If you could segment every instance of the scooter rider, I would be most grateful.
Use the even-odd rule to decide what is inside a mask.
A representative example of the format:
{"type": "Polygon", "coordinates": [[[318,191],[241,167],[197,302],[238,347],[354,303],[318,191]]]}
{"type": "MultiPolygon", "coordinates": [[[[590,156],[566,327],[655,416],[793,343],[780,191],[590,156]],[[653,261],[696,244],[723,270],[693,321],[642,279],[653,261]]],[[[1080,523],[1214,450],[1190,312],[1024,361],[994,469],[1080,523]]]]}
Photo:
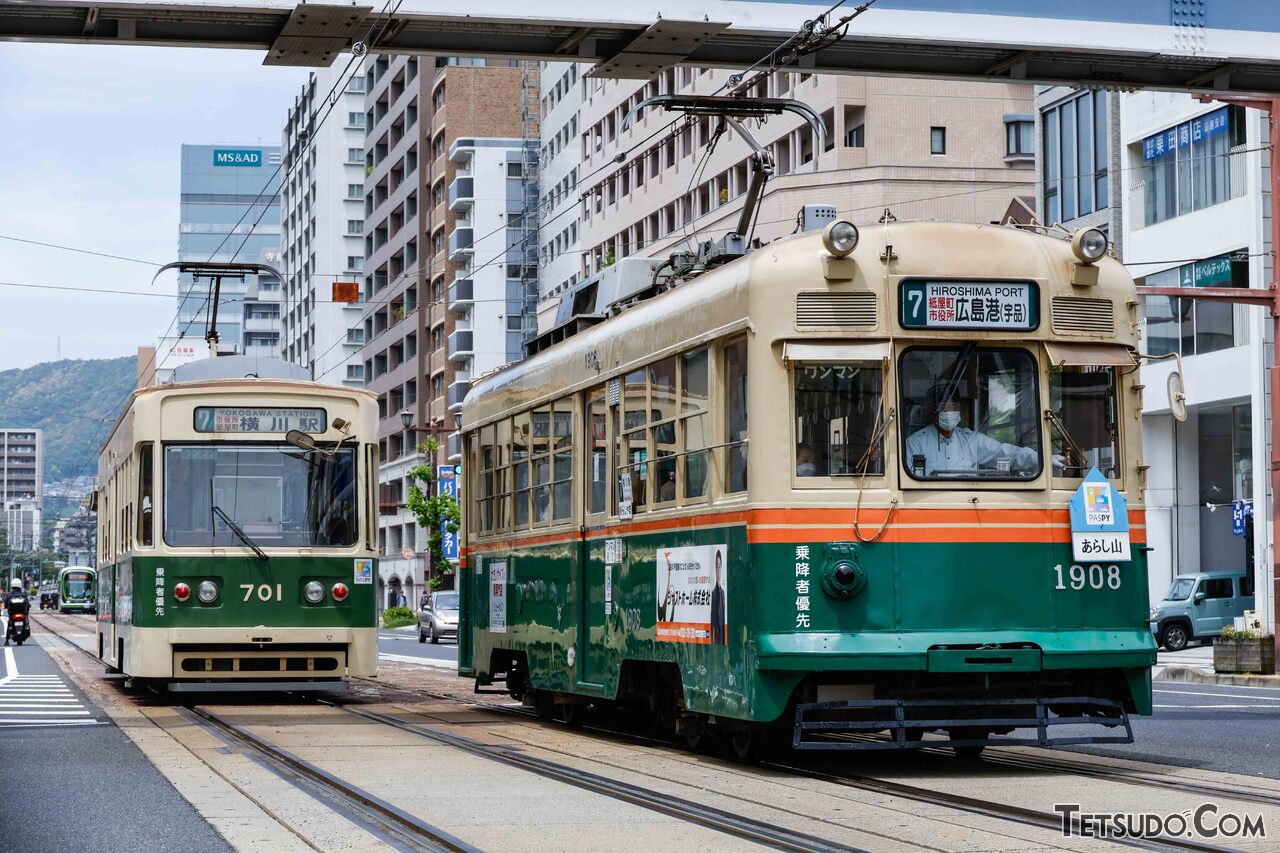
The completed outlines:
{"type": "Polygon", "coordinates": [[[29,617],[30,604],[29,597],[24,593],[21,579],[15,578],[11,581],[11,588],[8,594],[4,597],[3,602],[4,607],[7,612],[7,622],[4,645],[7,646],[13,631],[13,617],[16,612],[29,617]]]}

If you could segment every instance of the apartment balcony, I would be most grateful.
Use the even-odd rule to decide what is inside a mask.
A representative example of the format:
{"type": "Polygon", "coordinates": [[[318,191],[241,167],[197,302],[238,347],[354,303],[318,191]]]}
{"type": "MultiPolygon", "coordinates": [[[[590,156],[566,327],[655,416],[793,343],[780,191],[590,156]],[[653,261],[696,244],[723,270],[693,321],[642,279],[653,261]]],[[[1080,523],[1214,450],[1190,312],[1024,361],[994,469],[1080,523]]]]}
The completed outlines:
{"type": "Polygon", "coordinates": [[[446,440],[446,453],[447,461],[455,464],[462,462],[461,439],[461,434],[457,432],[450,434],[446,440]]]}
{"type": "Polygon", "coordinates": [[[269,333],[279,331],[280,321],[280,317],[264,318],[251,317],[244,320],[244,331],[249,332],[260,332],[269,333]]]}
{"type": "Polygon", "coordinates": [[[474,282],[470,279],[457,279],[450,286],[448,290],[447,306],[451,310],[457,311],[469,308],[474,303],[474,282]]]}
{"type": "Polygon", "coordinates": [[[474,201],[474,178],[467,176],[459,176],[453,181],[449,188],[449,210],[456,212],[469,208],[474,201]]]}
{"type": "Polygon", "coordinates": [[[447,349],[449,361],[459,362],[467,360],[474,354],[473,343],[473,332],[469,329],[455,331],[449,336],[447,349]]]}
{"type": "Polygon", "coordinates": [[[458,227],[451,232],[448,239],[448,256],[451,261],[460,262],[473,253],[473,229],[469,227],[458,227]]]}
{"type": "Polygon", "coordinates": [[[447,400],[449,411],[457,411],[461,409],[464,400],[470,388],[470,383],[469,378],[458,378],[447,387],[447,400]]]}

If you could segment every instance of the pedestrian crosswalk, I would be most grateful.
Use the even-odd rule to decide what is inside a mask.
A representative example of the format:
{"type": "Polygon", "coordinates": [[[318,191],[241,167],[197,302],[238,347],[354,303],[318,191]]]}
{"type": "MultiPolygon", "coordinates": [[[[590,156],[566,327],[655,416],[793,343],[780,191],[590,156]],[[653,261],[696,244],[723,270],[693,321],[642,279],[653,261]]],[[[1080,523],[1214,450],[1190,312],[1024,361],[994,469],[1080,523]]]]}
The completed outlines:
{"type": "Polygon", "coordinates": [[[92,711],[83,703],[60,674],[21,674],[16,671],[11,651],[6,650],[7,675],[0,679],[0,728],[40,726],[80,726],[97,724],[92,711]]]}

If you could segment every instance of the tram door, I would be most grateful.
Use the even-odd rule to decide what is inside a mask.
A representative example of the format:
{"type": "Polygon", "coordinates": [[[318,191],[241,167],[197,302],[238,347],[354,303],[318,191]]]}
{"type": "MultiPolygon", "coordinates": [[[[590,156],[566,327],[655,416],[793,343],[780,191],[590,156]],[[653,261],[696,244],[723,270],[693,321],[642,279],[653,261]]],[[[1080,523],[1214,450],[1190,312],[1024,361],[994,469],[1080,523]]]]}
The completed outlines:
{"type": "Polygon", "coordinates": [[[612,576],[620,567],[607,564],[605,539],[587,539],[587,531],[603,526],[605,518],[608,472],[608,428],[604,388],[599,388],[587,393],[584,433],[581,437],[582,457],[585,467],[581,481],[584,485],[582,504],[585,523],[581,526],[577,546],[577,579],[581,593],[578,597],[578,678],[581,684],[604,684],[609,659],[607,652],[609,615],[614,605],[611,594],[612,576]]]}

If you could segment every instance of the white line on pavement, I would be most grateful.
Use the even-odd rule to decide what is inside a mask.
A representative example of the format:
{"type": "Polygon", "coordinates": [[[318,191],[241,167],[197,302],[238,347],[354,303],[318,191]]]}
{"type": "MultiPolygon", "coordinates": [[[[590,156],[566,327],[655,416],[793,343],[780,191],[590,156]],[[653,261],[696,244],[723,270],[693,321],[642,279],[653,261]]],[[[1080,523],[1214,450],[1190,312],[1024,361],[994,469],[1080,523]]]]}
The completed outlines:
{"type": "Polygon", "coordinates": [[[12,647],[4,646],[5,656],[5,677],[0,679],[0,685],[3,685],[13,680],[18,674],[12,647]]]}
{"type": "Polygon", "coordinates": [[[1242,709],[1265,710],[1273,710],[1271,706],[1252,704],[1189,704],[1185,705],[1163,704],[1153,704],[1154,709],[1155,708],[1197,710],[1220,709],[1242,709]]]}
{"type": "Polygon", "coordinates": [[[1280,696],[1247,696],[1229,693],[1178,690],[1158,689],[1153,692],[1162,694],[1177,695],[1202,696],[1241,699],[1248,699],[1251,701],[1261,701],[1280,702],[1280,696]]]}
{"type": "Polygon", "coordinates": [[[4,716],[15,715],[24,715],[43,714],[73,716],[91,716],[91,712],[87,710],[74,710],[48,709],[37,711],[27,711],[7,710],[2,711],[4,716]]]}
{"type": "Polygon", "coordinates": [[[456,669],[458,664],[454,661],[450,661],[431,658],[401,655],[385,653],[379,653],[379,659],[397,662],[419,664],[443,668],[456,669]]]}

